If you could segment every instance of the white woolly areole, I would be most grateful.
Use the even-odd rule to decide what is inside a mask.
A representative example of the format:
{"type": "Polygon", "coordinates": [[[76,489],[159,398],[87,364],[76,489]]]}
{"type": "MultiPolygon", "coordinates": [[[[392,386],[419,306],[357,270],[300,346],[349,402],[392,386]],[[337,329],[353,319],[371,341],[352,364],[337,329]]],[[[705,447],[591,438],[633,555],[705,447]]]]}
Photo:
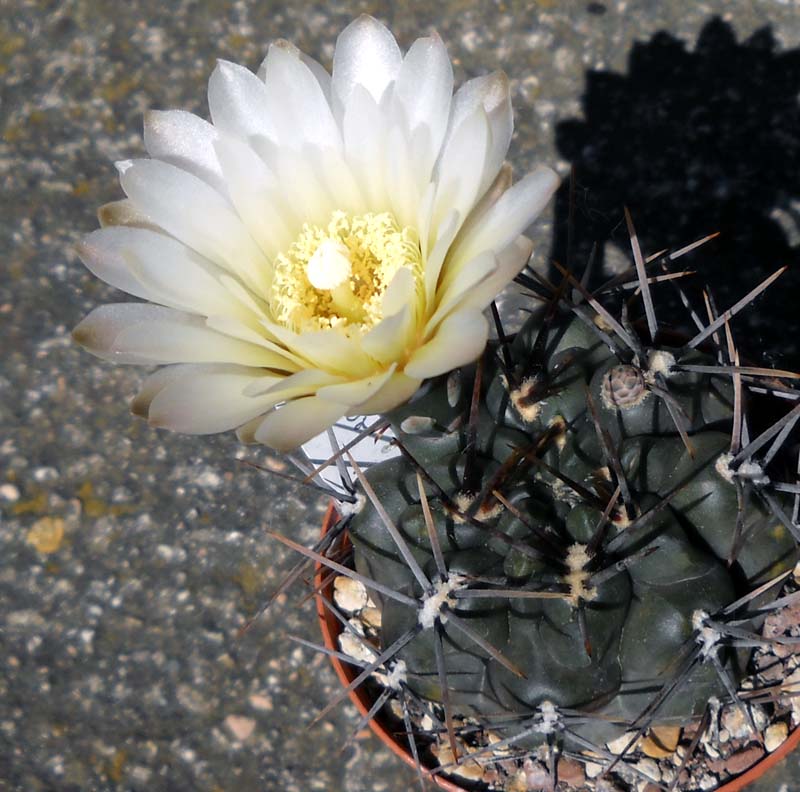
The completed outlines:
{"type": "Polygon", "coordinates": [[[584,569],[591,559],[585,544],[576,543],[569,547],[565,561],[570,572],[563,578],[570,588],[569,601],[577,605],[579,600],[590,601],[596,598],[597,594],[596,588],[585,586],[590,574],[584,569]]]}
{"type": "Polygon", "coordinates": [[[437,618],[444,624],[447,619],[447,615],[442,613],[443,606],[453,606],[455,601],[452,596],[453,592],[464,587],[465,577],[460,575],[449,575],[446,580],[437,582],[434,586],[433,591],[424,601],[418,613],[418,622],[424,629],[430,629],[434,624],[437,618]]]}
{"type": "MultiPolygon", "coordinates": [[[[498,516],[503,512],[503,507],[501,503],[492,499],[488,499],[483,502],[475,514],[475,518],[479,520],[487,520],[498,516]]],[[[453,501],[461,513],[466,513],[475,501],[476,494],[470,492],[462,491],[454,496],[453,501]]],[[[453,521],[459,524],[463,524],[466,520],[458,514],[452,514],[453,521]]]]}
{"type": "Polygon", "coordinates": [[[734,455],[729,453],[725,453],[720,455],[715,464],[715,469],[722,478],[729,483],[733,483],[734,476],[751,481],[755,484],[760,485],[768,484],[770,480],[763,467],[756,462],[750,461],[746,461],[742,463],[734,470],[730,465],[734,455]]]}
{"type": "Polygon", "coordinates": [[[396,691],[400,690],[402,685],[407,681],[407,668],[406,663],[402,660],[398,660],[394,665],[390,673],[384,679],[384,684],[389,688],[396,691]]]}
{"type": "Polygon", "coordinates": [[[531,422],[535,421],[541,411],[543,403],[539,400],[531,401],[532,394],[534,393],[538,381],[536,377],[525,377],[517,388],[511,389],[509,383],[504,374],[500,379],[509,394],[511,403],[519,415],[527,422],[531,422]]]}
{"type": "Polygon", "coordinates": [[[539,707],[543,722],[535,727],[538,732],[545,734],[552,734],[560,721],[560,717],[554,704],[548,700],[544,700],[539,707]]]}
{"type": "Polygon", "coordinates": [[[321,290],[331,290],[341,285],[351,276],[352,268],[348,248],[340,241],[332,239],[325,239],[320,244],[308,262],[306,272],[309,281],[314,288],[321,290]]]}
{"type": "Polygon", "coordinates": [[[668,378],[672,373],[672,369],[676,362],[675,356],[665,350],[652,350],[648,357],[648,369],[651,374],[660,374],[668,378]]]}
{"type": "Polygon", "coordinates": [[[717,647],[722,637],[720,632],[706,624],[709,615],[705,610],[698,609],[693,612],[692,617],[692,623],[693,629],[698,633],[696,640],[701,646],[701,654],[703,658],[707,658],[717,647]]]}
{"type": "Polygon", "coordinates": [[[343,501],[337,501],[336,511],[337,511],[343,519],[353,515],[359,514],[363,509],[366,503],[366,496],[360,492],[355,492],[355,502],[343,501]]]}

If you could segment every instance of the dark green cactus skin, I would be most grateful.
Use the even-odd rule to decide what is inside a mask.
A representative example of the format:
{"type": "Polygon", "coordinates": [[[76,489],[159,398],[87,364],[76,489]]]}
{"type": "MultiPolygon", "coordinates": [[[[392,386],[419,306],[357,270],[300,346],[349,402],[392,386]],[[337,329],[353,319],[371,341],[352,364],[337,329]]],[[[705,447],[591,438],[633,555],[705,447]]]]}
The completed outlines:
{"type": "MultiPolygon", "coordinates": [[[[525,674],[519,678],[443,620],[444,650],[450,701],[461,713],[488,716],[532,714],[543,701],[600,715],[575,730],[596,741],[610,739],[643,712],[667,680],[693,632],[692,615],[699,610],[713,613],[797,561],[795,541],[756,499],[749,499],[744,522],[750,530],[732,566],[727,564],[737,518],[737,488],[719,472],[717,462],[730,445],[733,390],[730,377],[660,369],[663,379],[618,359],[583,322],[565,312],[542,331],[542,317],[534,315],[517,335],[509,351],[516,381],[534,382],[533,409],[525,418],[512,402],[497,347],[486,349],[470,490],[481,491],[516,449],[530,447],[548,433],[551,438],[536,451],[539,458],[598,497],[589,502],[541,465],[526,465],[523,472],[505,476],[497,488],[540,534],[505,509],[495,515],[475,514],[488,528],[455,519],[440,495],[452,500],[463,491],[468,439],[467,418],[476,368],[462,370],[460,394],[442,380],[388,416],[402,445],[436,484],[425,483],[435,528],[449,571],[496,580],[509,589],[563,587],[566,547],[591,542],[612,491],[606,460],[588,401],[618,456],[632,498],[628,513],[615,509],[588,570],[637,554],[624,570],[597,585],[593,597],[582,601],[585,624],[582,633],[576,603],[565,599],[477,598],[458,600],[453,611],[525,674]],[[663,383],[682,412],[694,455],[689,455],[664,400],[646,389],[637,402],[638,375],[663,383]],[[402,431],[408,416],[433,417],[434,427],[417,435],[402,431]],[[630,531],[625,526],[652,508],[656,516],[630,531]],[[613,388],[607,373],[616,371],[613,388]],[[520,545],[538,552],[520,552],[520,545]]],[[[421,506],[414,464],[404,457],[370,467],[368,479],[430,580],[437,572],[421,506]]],[[[417,599],[424,594],[369,502],[350,524],[358,571],[417,599]]],[[[657,720],[698,717],[710,696],[725,694],[712,663],[701,664],[658,712],[657,720]]],[[[408,684],[423,697],[441,701],[432,628],[423,629],[400,653],[409,670],[408,684]]],[[[381,643],[386,647],[417,624],[418,613],[410,607],[373,594],[383,611],[381,643]]],[[[728,652],[719,658],[734,677],[741,676],[748,654],[728,652]]],[[[709,354],[661,347],[683,363],[713,363],[709,354]]]]}

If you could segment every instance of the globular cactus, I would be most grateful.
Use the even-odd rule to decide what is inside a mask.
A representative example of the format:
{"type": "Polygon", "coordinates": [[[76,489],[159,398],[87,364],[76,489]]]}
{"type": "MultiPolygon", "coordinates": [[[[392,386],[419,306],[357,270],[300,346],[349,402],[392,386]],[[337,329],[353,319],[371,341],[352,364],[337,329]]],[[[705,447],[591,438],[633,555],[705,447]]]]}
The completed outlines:
{"type": "Polygon", "coordinates": [[[491,343],[478,363],[431,382],[411,402],[387,415],[402,454],[360,473],[364,504],[348,521],[357,573],[373,583],[370,594],[381,610],[380,647],[386,660],[401,661],[408,691],[440,706],[452,741],[455,715],[499,732],[503,745],[532,750],[551,734],[557,717],[576,747],[601,746],[628,730],[697,719],[713,697],[731,700],[746,669],[763,616],[757,609],[780,595],[779,576],[796,564],[798,530],[791,500],[796,487],[781,483],[789,433],[798,417],[797,394],[779,374],[741,365],[727,321],[760,290],[717,319],[712,311],[693,338],[666,333],[656,322],[648,274],[635,246],[639,276],[591,295],[566,271],[560,285],[526,278],[542,301],[518,333],[491,343]],[[631,287],[637,285],[643,299],[646,317],[637,324],[628,319],[631,287]],[[751,404],[761,391],[785,396],[783,410],[751,404]]]}

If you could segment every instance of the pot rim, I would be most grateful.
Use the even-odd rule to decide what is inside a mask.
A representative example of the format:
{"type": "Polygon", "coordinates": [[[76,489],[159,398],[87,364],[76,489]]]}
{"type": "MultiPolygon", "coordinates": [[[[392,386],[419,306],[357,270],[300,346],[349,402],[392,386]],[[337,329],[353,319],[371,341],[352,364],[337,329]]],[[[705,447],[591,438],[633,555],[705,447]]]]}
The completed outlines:
{"type": "MultiPolygon", "coordinates": [[[[800,726],[795,726],[790,732],[786,740],[776,749],[766,755],[744,772],[716,788],[713,792],[739,792],[764,774],[788,755],[800,742],[800,726]]],[[[341,625],[322,603],[323,597],[331,593],[332,581],[320,589],[325,567],[317,562],[315,567],[316,607],[325,648],[338,651],[336,639],[341,631],[341,625]]],[[[379,740],[406,764],[416,770],[417,766],[408,748],[398,740],[384,724],[383,720],[379,715],[368,722],[369,727],[379,740]]],[[[344,687],[348,686],[358,674],[337,657],[329,654],[329,659],[338,678],[344,687]]],[[[372,703],[364,688],[360,687],[347,695],[362,716],[367,714],[372,703]]],[[[423,763],[422,768],[426,778],[448,792],[467,792],[464,788],[439,775],[432,775],[423,763]]],[[[322,537],[326,534],[337,516],[335,504],[332,500],[323,518],[322,537]]]]}

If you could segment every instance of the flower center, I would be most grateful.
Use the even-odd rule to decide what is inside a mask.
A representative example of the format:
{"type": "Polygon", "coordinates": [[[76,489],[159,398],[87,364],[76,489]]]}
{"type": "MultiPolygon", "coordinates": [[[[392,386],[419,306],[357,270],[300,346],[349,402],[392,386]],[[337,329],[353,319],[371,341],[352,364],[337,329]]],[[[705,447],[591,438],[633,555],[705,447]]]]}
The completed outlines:
{"type": "Polygon", "coordinates": [[[404,267],[410,269],[419,290],[424,286],[424,269],[416,230],[409,227],[401,228],[391,213],[351,215],[336,210],[325,227],[306,224],[288,250],[279,254],[275,260],[270,304],[274,318],[280,324],[296,332],[342,327],[346,331],[366,332],[383,319],[383,296],[398,270],[404,267]]]}

